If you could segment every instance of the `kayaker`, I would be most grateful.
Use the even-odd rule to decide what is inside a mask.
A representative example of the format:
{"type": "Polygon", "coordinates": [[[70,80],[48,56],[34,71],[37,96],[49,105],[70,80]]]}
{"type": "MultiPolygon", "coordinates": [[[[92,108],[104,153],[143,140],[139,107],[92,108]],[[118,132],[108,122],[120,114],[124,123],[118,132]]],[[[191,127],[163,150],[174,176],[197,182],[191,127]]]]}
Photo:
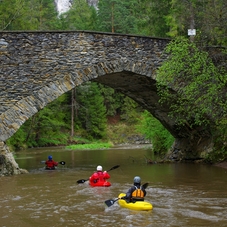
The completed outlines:
{"type": "Polygon", "coordinates": [[[54,169],[55,169],[55,168],[58,164],[58,162],[55,162],[50,154],[48,157],[48,159],[45,163],[46,165],[46,169],[51,169],[49,170],[54,169]]]}
{"type": "Polygon", "coordinates": [[[134,179],[134,185],[130,188],[126,194],[127,195],[122,198],[123,199],[124,199],[128,202],[144,201],[144,197],[146,196],[146,191],[143,187],[142,185],[141,187],[141,178],[139,176],[135,176],[134,179]]]}
{"type": "Polygon", "coordinates": [[[104,182],[111,177],[110,176],[107,172],[108,171],[104,171],[103,173],[102,169],[103,169],[101,165],[98,165],[96,169],[98,170],[94,173],[92,175],[89,179],[91,183],[92,182],[95,183],[100,182],[104,182]]]}

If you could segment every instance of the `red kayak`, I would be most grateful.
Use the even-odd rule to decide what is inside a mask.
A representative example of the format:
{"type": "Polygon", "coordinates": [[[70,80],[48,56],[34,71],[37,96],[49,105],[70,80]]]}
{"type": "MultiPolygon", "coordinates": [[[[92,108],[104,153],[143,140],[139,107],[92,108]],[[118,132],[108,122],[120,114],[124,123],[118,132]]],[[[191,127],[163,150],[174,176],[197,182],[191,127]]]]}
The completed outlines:
{"type": "Polygon", "coordinates": [[[111,186],[111,183],[107,181],[99,181],[95,183],[91,181],[89,181],[90,186],[95,187],[107,187],[111,186]]]}

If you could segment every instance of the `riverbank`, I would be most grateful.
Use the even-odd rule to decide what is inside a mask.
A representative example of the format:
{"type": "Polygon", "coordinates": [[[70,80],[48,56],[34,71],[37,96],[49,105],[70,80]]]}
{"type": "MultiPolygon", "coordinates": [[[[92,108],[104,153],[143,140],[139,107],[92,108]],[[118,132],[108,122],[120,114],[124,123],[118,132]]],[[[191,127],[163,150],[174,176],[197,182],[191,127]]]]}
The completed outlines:
{"type": "Polygon", "coordinates": [[[214,166],[221,167],[227,169],[227,162],[225,161],[220,163],[214,164],[214,166]]]}

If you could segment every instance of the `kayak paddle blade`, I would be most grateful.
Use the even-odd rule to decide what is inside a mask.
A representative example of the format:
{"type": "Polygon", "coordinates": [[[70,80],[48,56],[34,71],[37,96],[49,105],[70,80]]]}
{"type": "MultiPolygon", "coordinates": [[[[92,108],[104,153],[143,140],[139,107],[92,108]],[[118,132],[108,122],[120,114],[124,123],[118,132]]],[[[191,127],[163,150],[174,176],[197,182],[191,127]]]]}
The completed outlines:
{"type": "Polygon", "coordinates": [[[59,164],[64,165],[65,165],[65,161],[60,161],[59,164]]]}
{"type": "Polygon", "coordinates": [[[105,203],[107,206],[108,207],[112,206],[118,199],[117,200],[113,200],[109,199],[111,200],[106,200],[105,203]]]}
{"type": "Polygon", "coordinates": [[[146,183],[141,186],[145,189],[148,187],[149,183],[146,183]]]}
{"type": "Polygon", "coordinates": [[[80,179],[82,180],[78,180],[77,183],[80,184],[85,182],[89,180],[88,179],[84,180],[86,179],[80,179]]]}

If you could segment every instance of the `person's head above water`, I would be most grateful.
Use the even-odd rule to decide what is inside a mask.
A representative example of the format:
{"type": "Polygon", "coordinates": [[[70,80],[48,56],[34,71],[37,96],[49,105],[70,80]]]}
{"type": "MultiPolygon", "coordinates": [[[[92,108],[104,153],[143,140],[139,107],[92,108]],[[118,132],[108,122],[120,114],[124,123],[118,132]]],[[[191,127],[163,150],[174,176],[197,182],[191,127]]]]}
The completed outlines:
{"type": "Polygon", "coordinates": [[[97,171],[102,171],[102,166],[98,165],[97,167],[97,171]]]}
{"type": "Polygon", "coordinates": [[[135,176],[134,179],[134,184],[140,184],[141,182],[141,178],[139,176],[135,176]]]}

